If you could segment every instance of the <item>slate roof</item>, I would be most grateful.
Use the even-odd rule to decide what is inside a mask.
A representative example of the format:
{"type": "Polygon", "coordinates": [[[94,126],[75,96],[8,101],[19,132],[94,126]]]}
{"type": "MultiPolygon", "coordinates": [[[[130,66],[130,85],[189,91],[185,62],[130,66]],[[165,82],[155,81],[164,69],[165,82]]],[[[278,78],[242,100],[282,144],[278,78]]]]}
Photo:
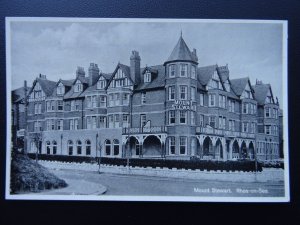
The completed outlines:
{"type": "MultiPolygon", "coordinates": [[[[15,103],[19,102],[23,100],[25,96],[25,89],[24,87],[20,87],[20,88],[13,90],[12,91],[12,99],[11,99],[13,103],[15,103]]],[[[31,88],[29,87],[27,87],[27,94],[31,88]]]]}
{"type": "Polygon", "coordinates": [[[242,78],[234,79],[230,80],[231,84],[231,86],[234,92],[237,96],[241,96],[245,88],[247,83],[248,83],[249,79],[248,77],[244,77],[246,78],[242,78]]]}
{"type": "Polygon", "coordinates": [[[196,62],[196,60],[195,58],[189,49],[187,45],[183,39],[181,35],[176,45],[165,63],[173,61],[191,61],[196,62]]]}
{"type": "Polygon", "coordinates": [[[33,86],[30,90],[28,94],[30,94],[33,90],[34,87],[37,82],[40,84],[41,88],[44,92],[46,96],[51,96],[55,87],[57,82],[48,80],[43,78],[36,78],[36,79],[33,84],[33,86]]]}
{"type": "MultiPolygon", "coordinates": [[[[107,80],[109,80],[111,78],[112,74],[113,73],[103,73],[99,74],[104,76],[103,77],[107,80]]],[[[100,76],[99,77],[100,79],[100,76]]]]}
{"type": "Polygon", "coordinates": [[[77,79],[74,80],[73,83],[78,79],[79,80],[84,84],[88,84],[89,82],[89,81],[88,77],[78,76],[77,79]]]}
{"type": "Polygon", "coordinates": [[[65,86],[72,86],[72,85],[75,80],[75,79],[68,80],[64,80],[60,79],[60,82],[65,86]]]}
{"type": "MultiPolygon", "coordinates": [[[[144,83],[142,78],[140,83],[135,90],[139,91],[148,89],[161,88],[165,86],[165,67],[162,65],[157,65],[155,66],[149,66],[147,67],[154,71],[157,71],[157,76],[154,76],[153,80],[152,81],[148,83],[144,83]]],[[[145,70],[145,68],[141,68],[141,72],[145,70]]]]}
{"type": "Polygon", "coordinates": [[[269,84],[255,84],[257,85],[253,86],[255,99],[256,99],[259,105],[264,105],[266,97],[267,97],[268,92],[271,87],[271,85],[269,84]]]}
{"type": "Polygon", "coordinates": [[[197,73],[198,80],[203,86],[204,84],[204,86],[208,84],[209,80],[211,79],[213,74],[214,74],[214,71],[216,71],[217,65],[209,65],[211,66],[199,67],[198,66],[197,73]]]}

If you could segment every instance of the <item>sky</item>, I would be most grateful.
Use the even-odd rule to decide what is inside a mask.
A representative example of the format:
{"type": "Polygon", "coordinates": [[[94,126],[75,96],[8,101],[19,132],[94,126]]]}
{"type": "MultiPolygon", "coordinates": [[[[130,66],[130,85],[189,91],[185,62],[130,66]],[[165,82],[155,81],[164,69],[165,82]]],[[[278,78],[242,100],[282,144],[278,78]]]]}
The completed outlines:
{"type": "Polygon", "coordinates": [[[12,89],[20,88],[26,79],[29,87],[40,73],[46,75],[49,80],[57,81],[61,79],[74,79],[77,66],[83,66],[87,75],[90,62],[97,63],[101,71],[107,73],[113,72],[118,62],[129,65],[129,58],[132,50],[137,50],[141,57],[141,67],[163,64],[171,53],[181,34],[191,51],[194,47],[197,51],[199,66],[206,66],[216,64],[220,66],[228,64],[231,79],[249,77],[253,85],[257,79],[271,84],[274,96],[278,96],[280,104],[282,105],[282,78],[283,56],[282,39],[283,25],[278,23],[250,23],[192,22],[159,22],[155,21],[137,22],[77,22],[68,22],[24,21],[11,21],[10,45],[11,61],[12,89]]]}

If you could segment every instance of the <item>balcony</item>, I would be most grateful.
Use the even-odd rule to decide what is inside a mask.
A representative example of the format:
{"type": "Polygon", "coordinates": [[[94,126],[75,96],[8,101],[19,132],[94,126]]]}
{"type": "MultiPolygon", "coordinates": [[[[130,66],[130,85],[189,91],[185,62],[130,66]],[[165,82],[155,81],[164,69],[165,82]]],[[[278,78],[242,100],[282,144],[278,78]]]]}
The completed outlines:
{"type": "Polygon", "coordinates": [[[240,137],[243,138],[249,138],[253,139],[255,138],[255,134],[251,133],[247,133],[234,131],[223,130],[217,129],[210,127],[196,127],[196,133],[199,134],[208,134],[227,137],[230,138],[240,137]]]}
{"type": "Polygon", "coordinates": [[[164,126],[154,126],[150,127],[144,127],[128,128],[123,128],[122,130],[122,134],[149,134],[162,133],[166,133],[167,131],[166,127],[164,126]]]}

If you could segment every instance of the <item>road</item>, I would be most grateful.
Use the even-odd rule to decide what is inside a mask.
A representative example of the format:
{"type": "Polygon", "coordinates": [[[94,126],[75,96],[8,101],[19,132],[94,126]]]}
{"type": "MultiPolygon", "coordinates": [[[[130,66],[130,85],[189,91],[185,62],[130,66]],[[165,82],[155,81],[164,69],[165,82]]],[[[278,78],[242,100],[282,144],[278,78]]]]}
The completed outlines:
{"type": "Polygon", "coordinates": [[[98,172],[74,170],[51,170],[54,174],[63,179],[83,180],[84,181],[100,184],[106,186],[107,190],[105,195],[122,195],[145,196],[204,196],[227,197],[280,197],[284,196],[284,183],[277,181],[264,183],[260,182],[226,182],[222,181],[200,180],[189,179],[167,178],[132,175],[123,175],[104,173],[99,174],[98,172]]]}

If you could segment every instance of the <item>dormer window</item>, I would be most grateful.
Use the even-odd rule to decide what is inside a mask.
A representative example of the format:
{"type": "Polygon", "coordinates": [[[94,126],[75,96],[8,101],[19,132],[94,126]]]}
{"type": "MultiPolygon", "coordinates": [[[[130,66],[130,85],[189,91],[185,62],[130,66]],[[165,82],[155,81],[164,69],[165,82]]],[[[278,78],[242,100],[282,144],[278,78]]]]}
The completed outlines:
{"type": "Polygon", "coordinates": [[[187,77],[187,64],[181,64],[180,67],[180,76],[183,77],[187,77]]]}
{"type": "Polygon", "coordinates": [[[57,88],[57,95],[63,95],[65,90],[64,87],[65,86],[61,83],[60,83],[57,88]]]}
{"type": "Polygon", "coordinates": [[[104,89],[106,85],[106,82],[105,78],[101,77],[97,83],[97,89],[104,89]]]}
{"type": "Polygon", "coordinates": [[[151,74],[148,70],[144,75],[144,83],[148,83],[151,82],[151,74]]]}
{"type": "Polygon", "coordinates": [[[74,87],[74,92],[81,92],[83,88],[82,85],[83,84],[79,81],[77,81],[74,87]]]}

